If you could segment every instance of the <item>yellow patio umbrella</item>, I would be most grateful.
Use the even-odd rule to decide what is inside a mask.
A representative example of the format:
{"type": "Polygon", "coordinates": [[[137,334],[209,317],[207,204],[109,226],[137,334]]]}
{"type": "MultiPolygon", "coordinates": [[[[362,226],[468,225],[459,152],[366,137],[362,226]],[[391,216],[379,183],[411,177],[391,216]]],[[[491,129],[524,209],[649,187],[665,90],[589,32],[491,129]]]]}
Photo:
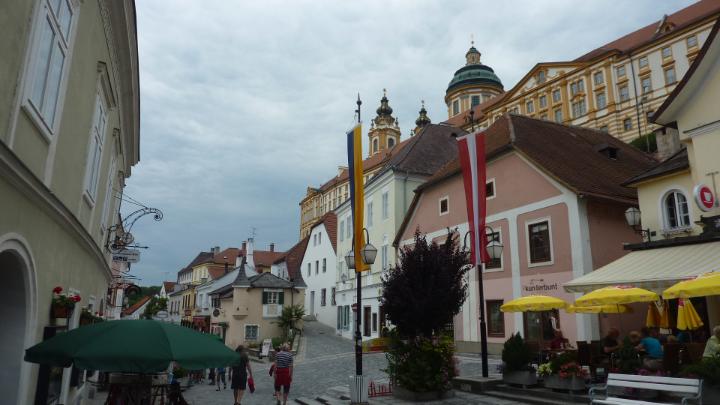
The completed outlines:
{"type": "Polygon", "coordinates": [[[580,306],[570,305],[566,308],[566,312],[571,313],[611,313],[615,314],[622,313],[629,313],[633,312],[632,308],[626,305],[609,305],[587,306],[580,306]]]}
{"type": "Polygon", "coordinates": [[[697,329],[704,325],[704,324],[694,308],[690,300],[681,298],[678,302],[677,328],[681,330],[692,330],[697,329]]]}
{"type": "Polygon", "coordinates": [[[657,301],[648,303],[648,312],[646,318],[646,327],[657,327],[666,329],[670,328],[669,312],[667,303],[663,301],[657,301]]]}
{"type": "Polygon", "coordinates": [[[576,306],[616,305],[633,303],[638,302],[651,302],[659,299],[659,295],[651,291],[640,288],[627,286],[609,286],[591,292],[582,296],[575,301],[576,306]]]}
{"type": "Polygon", "coordinates": [[[502,305],[499,309],[503,312],[538,312],[565,308],[568,304],[561,299],[555,297],[540,295],[529,295],[512,300],[502,305]]]}
{"type": "Polygon", "coordinates": [[[715,295],[720,295],[720,271],[716,271],[712,272],[706,273],[691,279],[679,282],[664,291],[662,294],[665,299],[682,298],[688,298],[715,295]]]}

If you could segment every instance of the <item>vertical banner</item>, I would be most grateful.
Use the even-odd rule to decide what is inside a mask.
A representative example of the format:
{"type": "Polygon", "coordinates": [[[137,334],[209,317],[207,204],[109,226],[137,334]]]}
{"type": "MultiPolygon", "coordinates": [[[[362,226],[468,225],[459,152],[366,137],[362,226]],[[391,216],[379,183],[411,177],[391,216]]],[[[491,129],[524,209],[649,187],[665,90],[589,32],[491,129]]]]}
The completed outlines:
{"type": "Polygon", "coordinates": [[[364,188],[362,160],[362,132],[361,125],[359,122],[352,130],[347,133],[348,162],[351,208],[353,220],[353,227],[354,243],[353,247],[355,266],[355,271],[360,272],[365,270],[360,253],[364,244],[363,226],[364,222],[364,188]]]}
{"type": "Polygon", "coordinates": [[[463,178],[471,243],[471,263],[476,266],[489,261],[489,256],[487,252],[487,236],[485,232],[486,208],[486,172],[485,149],[485,135],[479,131],[471,134],[458,138],[459,155],[463,178]]]}

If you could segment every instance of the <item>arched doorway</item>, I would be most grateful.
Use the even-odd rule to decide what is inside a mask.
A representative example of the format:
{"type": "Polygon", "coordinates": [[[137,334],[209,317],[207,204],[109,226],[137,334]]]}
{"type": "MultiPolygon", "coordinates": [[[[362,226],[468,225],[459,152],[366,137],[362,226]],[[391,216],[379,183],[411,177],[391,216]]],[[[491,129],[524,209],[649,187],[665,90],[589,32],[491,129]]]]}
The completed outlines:
{"type": "Polygon", "coordinates": [[[0,251],[0,271],[3,281],[0,285],[0,317],[3,325],[0,329],[0,390],[3,394],[3,403],[17,404],[23,388],[21,382],[26,335],[28,323],[27,314],[28,297],[25,282],[25,278],[28,271],[26,264],[19,254],[12,250],[0,251]]]}

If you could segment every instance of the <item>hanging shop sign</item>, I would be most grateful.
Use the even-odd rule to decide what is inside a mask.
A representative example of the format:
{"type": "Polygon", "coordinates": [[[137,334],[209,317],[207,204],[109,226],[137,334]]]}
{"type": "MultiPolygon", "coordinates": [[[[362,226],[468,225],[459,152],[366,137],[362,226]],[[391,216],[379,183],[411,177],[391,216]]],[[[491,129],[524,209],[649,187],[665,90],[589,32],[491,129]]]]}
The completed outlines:
{"type": "Polygon", "coordinates": [[[136,249],[124,249],[112,254],[112,261],[131,263],[137,263],[140,259],[140,251],[136,249]]]}

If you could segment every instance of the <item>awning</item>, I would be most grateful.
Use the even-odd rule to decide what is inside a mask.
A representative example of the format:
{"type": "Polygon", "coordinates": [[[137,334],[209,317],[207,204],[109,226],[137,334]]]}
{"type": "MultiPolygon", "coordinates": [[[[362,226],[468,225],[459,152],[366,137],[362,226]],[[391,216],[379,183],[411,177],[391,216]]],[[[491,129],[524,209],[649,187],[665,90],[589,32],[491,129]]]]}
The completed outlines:
{"type": "Polygon", "coordinates": [[[679,281],[708,272],[720,270],[720,242],[709,242],[651,249],[632,251],[619,259],[576,279],[564,284],[565,291],[573,293],[586,293],[603,287],[615,285],[628,285],[648,289],[659,293],[679,281]]]}

